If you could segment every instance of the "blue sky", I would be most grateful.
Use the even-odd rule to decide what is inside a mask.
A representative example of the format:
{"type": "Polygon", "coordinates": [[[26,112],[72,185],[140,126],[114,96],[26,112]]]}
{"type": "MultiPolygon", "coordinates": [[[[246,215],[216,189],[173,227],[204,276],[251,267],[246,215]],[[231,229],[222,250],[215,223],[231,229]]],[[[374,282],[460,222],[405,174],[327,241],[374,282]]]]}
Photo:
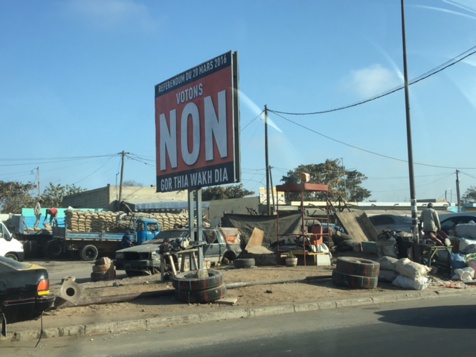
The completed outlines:
{"type": "MultiPolygon", "coordinates": [[[[370,99],[403,86],[403,72],[400,0],[292,0],[193,1],[73,0],[50,1],[2,0],[0,4],[0,119],[3,126],[0,159],[0,181],[38,181],[38,167],[41,185],[66,184],[92,189],[118,183],[122,150],[129,153],[125,162],[125,179],[148,185],[155,184],[155,150],[154,85],[229,50],[238,51],[241,90],[240,125],[242,184],[256,194],[265,184],[264,124],[260,116],[265,104],[272,111],[291,113],[321,112],[341,108],[370,99]]],[[[459,173],[461,194],[476,183],[474,128],[476,121],[476,53],[460,61],[460,55],[474,52],[476,44],[476,2],[468,0],[440,1],[406,0],[406,23],[408,72],[410,80],[428,77],[410,86],[410,99],[417,198],[456,199],[456,169],[459,173]],[[432,72],[454,62],[444,70],[432,72]]],[[[269,162],[272,167],[273,183],[278,185],[283,175],[301,164],[319,164],[328,159],[341,159],[346,168],[358,170],[368,177],[363,186],[372,192],[370,199],[381,201],[408,201],[410,197],[408,173],[404,90],[347,109],[312,115],[269,114],[274,126],[269,129],[269,162]]]]}

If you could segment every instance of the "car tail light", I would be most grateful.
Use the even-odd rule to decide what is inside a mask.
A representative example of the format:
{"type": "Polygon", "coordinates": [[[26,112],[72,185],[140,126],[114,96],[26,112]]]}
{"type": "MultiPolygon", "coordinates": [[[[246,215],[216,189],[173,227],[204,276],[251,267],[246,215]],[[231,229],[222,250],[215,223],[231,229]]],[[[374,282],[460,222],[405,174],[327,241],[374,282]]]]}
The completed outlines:
{"type": "Polygon", "coordinates": [[[41,279],[37,286],[37,292],[38,296],[42,296],[49,295],[50,291],[49,290],[49,280],[47,279],[41,279]]]}

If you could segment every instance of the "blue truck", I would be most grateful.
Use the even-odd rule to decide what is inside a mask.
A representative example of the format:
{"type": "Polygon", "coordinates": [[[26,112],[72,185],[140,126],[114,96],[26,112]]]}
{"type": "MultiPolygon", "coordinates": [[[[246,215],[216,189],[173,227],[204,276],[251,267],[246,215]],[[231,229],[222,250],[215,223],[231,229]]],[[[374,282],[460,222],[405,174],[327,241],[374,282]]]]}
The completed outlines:
{"type": "MultiPolygon", "coordinates": [[[[113,257],[116,250],[121,249],[121,243],[124,233],[90,232],[70,232],[64,227],[52,227],[52,239],[47,242],[44,249],[47,257],[52,258],[56,258],[61,256],[67,252],[77,256],[84,261],[89,261],[96,260],[99,255],[113,257]]],[[[129,229],[134,232],[134,245],[140,245],[144,242],[155,238],[162,228],[156,219],[138,218],[132,222],[133,226],[129,229]]]]}
{"type": "MultiPolygon", "coordinates": [[[[64,220],[59,222],[59,225],[51,228],[51,230],[42,229],[37,231],[25,230],[25,217],[17,216],[14,223],[17,238],[23,243],[26,258],[34,258],[44,256],[50,259],[55,259],[62,258],[67,255],[71,257],[87,261],[91,261],[97,259],[99,255],[104,256],[114,257],[115,251],[121,248],[121,242],[125,232],[115,233],[107,232],[103,231],[99,232],[71,232],[65,227],[64,220]]],[[[144,242],[153,239],[162,230],[158,220],[139,217],[132,219],[129,229],[132,231],[134,238],[134,245],[140,245],[144,242]]]]}

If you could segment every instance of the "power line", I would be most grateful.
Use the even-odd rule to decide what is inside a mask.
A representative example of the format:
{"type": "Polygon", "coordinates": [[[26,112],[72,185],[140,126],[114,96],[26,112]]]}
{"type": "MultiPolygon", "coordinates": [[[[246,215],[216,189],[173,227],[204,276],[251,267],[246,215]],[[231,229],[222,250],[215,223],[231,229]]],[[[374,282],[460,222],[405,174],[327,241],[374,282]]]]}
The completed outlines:
{"type": "Polygon", "coordinates": [[[49,164],[63,162],[91,159],[102,158],[106,157],[107,158],[114,157],[112,156],[121,155],[120,154],[98,155],[94,156],[70,157],[43,158],[17,158],[13,159],[7,158],[0,158],[0,162],[5,161],[9,162],[10,161],[18,162],[21,161],[25,161],[27,162],[20,163],[4,164],[0,164],[0,166],[4,167],[17,166],[34,165],[43,164],[49,164]]]}
{"type": "MultiPolygon", "coordinates": [[[[387,155],[375,152],[370,150],[364,149],[354,145],[346,143],[340,140],[335,139],[331,137],[321,133],[315,130],[298,123],[275,112],[276,115],[289,122],[304,129],[314,133],[327,139],[360,151],[362,151],[373,155],[378,156],[396,161],[407,163],[407,160],[397,158],[387,155]]],[[[455,167],[439,165],[420,163],[414,162],[415,165],[438,168],[451,169],[463,169],[472,170],[476,169],[476,167],[455,167]]]]}
{"type": "Polygon", "coordinates": [[[103,164],[93,171],[88,175],[74,182],[73,185],[78,183],[90,177],[94,174],[98,172],[101,169],[105,167],[108,162],[112,159],[112,156],[110,156],[103,164]]]}
{"type": "MultiPolygon", "coordinates": [[[[399,91],[404,88],[404,84],[400,86],[378,95],[368,99],[352,104],[336,108],[326,110],[311,112],[287,112],[274,110],[268,108],[269,112],[277,114],[293,115],[298,116],[314,115],[318,115],[325,114],[333,112],[340,111],[365,104],[389,95],[399,91]]],[[[476,46],[474,46],[459,55],[444,63],[434,69],[423,74],[413,80],[409,82],[409,85],[413,85],[438,73],[454,65],[471,56],[476,53],[476,46]]]]}

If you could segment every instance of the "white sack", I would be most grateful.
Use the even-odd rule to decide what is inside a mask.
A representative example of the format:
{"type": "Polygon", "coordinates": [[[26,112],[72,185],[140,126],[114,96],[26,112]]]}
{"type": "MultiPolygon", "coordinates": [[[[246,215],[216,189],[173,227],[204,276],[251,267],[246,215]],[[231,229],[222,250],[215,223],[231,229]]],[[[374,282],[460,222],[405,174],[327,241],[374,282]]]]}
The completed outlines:
{"type": "Polygon", "coordinates": [[[386,270],[395,271],[396,269],[395,264],[398,260],[399,259],[389,256],[383,256],[377,260],[380,264],[380,269],[382,270],[386,270]]]}
{"type": "Polygon", "coordinates": [[[454,270],[454,275],[452,276],[452,280],[460,280],[466,283],[467,282],[472,282],[475,273],[474,269],[470,267],[465,267],[467,268],[459,268],[454,270]]]}
{"type": "Polygon", "coordinates": [[[426,289],[429,285],[430,281],[428,277],[422,276],[419,277],[415,279],[412,279],[402,275],[398,275],[393,281],[392,284],[394,285],[405,289],[422,290],[426,289]]]}
{"type": "Polygon", "coordinates": [[[378,278],[379,281],[384,282],[389,282],[389,283],[393,282],[398,275],[398,273],[392,270],[380,270],[378,278]]]}
{"type": "Polygon", "coordinates": [[[427,266],[414,262],[407,258],[403,258],[398,260],[395,264],[395,269],[399,274],[407,277],[411,279],[416,279],[422,276],[426,276],[431,270],[431,268],[427,266]]]}

